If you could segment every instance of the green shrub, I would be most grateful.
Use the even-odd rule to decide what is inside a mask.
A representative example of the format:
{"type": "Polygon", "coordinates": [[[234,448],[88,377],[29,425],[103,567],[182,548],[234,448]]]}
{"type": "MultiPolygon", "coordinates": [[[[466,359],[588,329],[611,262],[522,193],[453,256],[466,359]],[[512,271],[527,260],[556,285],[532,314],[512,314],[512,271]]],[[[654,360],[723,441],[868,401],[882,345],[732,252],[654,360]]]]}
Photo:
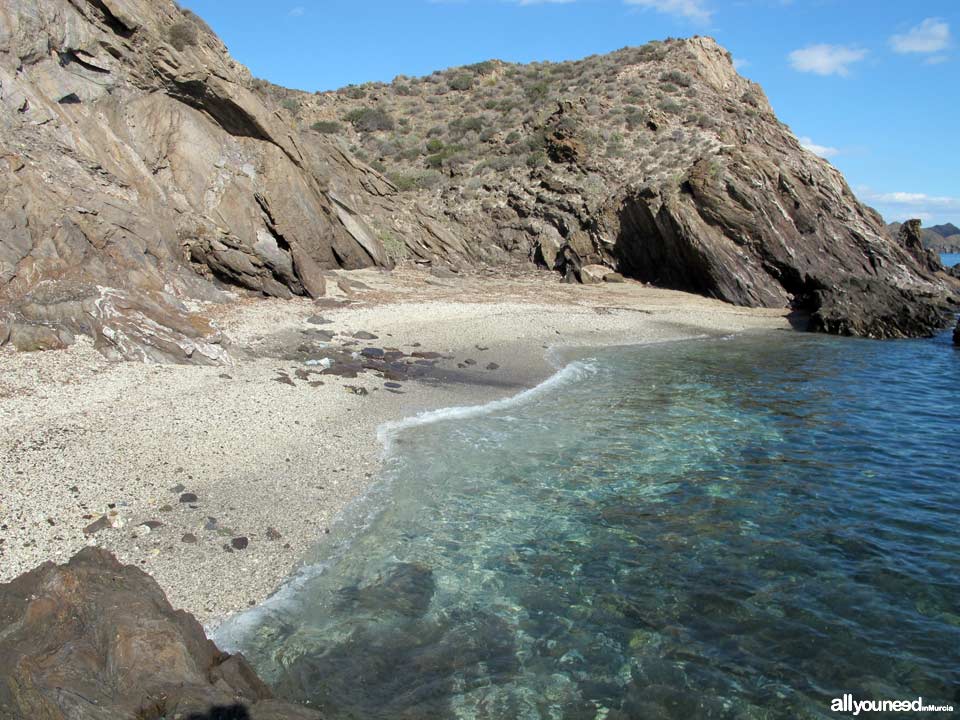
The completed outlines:
{"type": "Polygon", "coordinates": [[[660,86],[663,91],[671,94],[676,92],[680,89],[677,86],[670,83],[662,83],[660,86]]]}
{"type": "Polygon", "coordinates": [[[184,20],[171,25],[168,31],[168,39],[170,44],[180,52],[191,46],[196,46],[198,43],[198,33],[196,25],[189,20],[184,20]]]}
{"type": "Polygon", "coordinates": [[[439,172],[433,171],[428,171],[424,172],[404,173],[392,173],[388,175],[388,179],[402,192],[427,189],[435,187],[442,182],[443,176],[439,172]]]}
{"type": "Polygon", "coordinates": [[[362,99],[366,97],[367,93],[366,89],[360,86],[351,85],[347,87],[342,91],[348,98],[356,100],[362,99]]]}
{"type": "Polygon", "coordinates": [[[540,81],[526,87],[525,90],[525,94],[528,99],[535,102],[540,102],[545,100],[548,96],[550,92],[550,86],[547,82],[540,81]]]}
{"type": "Polygon", "coordinates": [[[395,261],[403,260],[409,256],[409,250],[403,239],[398,237],[388,230],[378,230],[378,235],[382,245],[388,257],[395,261]]]}
{"type": "Polygon", "coordinates": [[[491,75],[496,69],[496,63],[492,61],[485,61],[466,66],[464,69],[469,71],[478,76],[491,75]]]}
{"type": "Polygon", "coordinates": [[[316,121],[311,127],[312,130],[321,134],[338,134],[342,132],[343,126],[339,123],[335,121],[316,121]]]}
{"type": "Polygon", "coordinates": [[[440,139],[436,138],[430,138],[426,144],[426,148],[429,153],[437,153],[443,150],[444,144],[440,139]]]}
{"type": "Polygon", "coordinates": [[[671,83],[681,87],[688,88],[692,83],[692,79],[686,74],[677,70],[672,70],[661,74],[660,79],[662,82],[671,83]]]}
{"type": "Polygon", "coordinates": [[[681,105],[675,101],[666,99],[659,103],[659,108],[664,112],[677,115],[682,113],[683,109],[681,105]]]}
{"type": "Polygon", "coordinates": [[[371,132],[393,130],[395,126],[394,120],[386,111],[381,108],[373,108],[367,107],[353,110],[345,115],[344,119],[352,125],[357,131],[367,133],[371,132]]]}
{"type": "Polygon", "coordinates": [[[516,143],[520,140],[522,136],[518,131],[515,130],[510,132],[507,136],[505,140],[506,143],[512,145],[516,143]]]}
{"type": "Polygon", "coordinates": [[[544,150],[538,150],[529,154],[526,160],[527,166],[534,169],[544,167],[547,163],[547,156],[544,150]]]}
{"type": "Polygon", "coordinates": [[[465,91],[470,90],[473,86],[474,80],[472,75],[464,73],[454,77],[448,83],[450,89],[457,91],[465,91]]]}
{"type": "Polygon", "coordinates": [[[298,101],[292,98],[288,98],[283,100],[281,104],[284,109],[293,114],[297,114],[300,109],[300,105],[298,101]]]}

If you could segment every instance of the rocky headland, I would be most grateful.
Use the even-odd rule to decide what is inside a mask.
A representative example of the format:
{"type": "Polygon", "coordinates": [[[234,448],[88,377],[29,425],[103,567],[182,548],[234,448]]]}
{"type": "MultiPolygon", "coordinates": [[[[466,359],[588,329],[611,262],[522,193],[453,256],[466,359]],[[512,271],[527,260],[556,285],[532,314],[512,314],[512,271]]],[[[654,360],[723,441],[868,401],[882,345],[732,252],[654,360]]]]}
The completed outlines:
{"type": "Polygon", "coordinates": [[[323,296],[329,270],[392,266],[397,260],[460,269],[538,263],[572,280],[589,282],[608,272],[749,307],[790,308],[808,316],[811,330],[884,338],[928,335],[944,324],[953,287],[924,252],[889,236],[878,214],[860,203],[835,168],[807,151],[775,116],[760,87],[737,75],[728,53],[707,37],[667,41],[576,62],[522,66],[493,62],[318,95],[286,90],[252,78],[201,19],[166,0],[9,0],[0,11],[0,184],[4,237],[0,253],[0,341],[21,350],[58,349],[87,334],[108,358],[220,364],[228,358],[228,339],[210,320],[208,309],[243,292],[282,298],[323,296]]]}

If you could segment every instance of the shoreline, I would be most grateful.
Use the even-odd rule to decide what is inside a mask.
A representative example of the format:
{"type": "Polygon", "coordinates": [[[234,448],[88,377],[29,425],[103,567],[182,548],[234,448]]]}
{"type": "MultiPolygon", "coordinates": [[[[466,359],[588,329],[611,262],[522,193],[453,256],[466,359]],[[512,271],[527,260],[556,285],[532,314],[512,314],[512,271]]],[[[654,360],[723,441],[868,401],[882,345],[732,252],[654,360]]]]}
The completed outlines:
{"type": "Polygon", "coordinates": [[[546,352],[687,338],[691,335],[789,328],[784,311],[754,310],[634,283],[582,287],[562,285],[534,273],[519,277],[491,279],[469,276],[441,282],[420,271],[402,270],[389,275],[373,271],[346,274],[356,286],[337,299],[350,303],[334,308],[331,301],[241,301],[219,309],[218,324],[234,339],[232,367],[155,366],[108,363],[85,342],[67,351],[37,355],[0,353],[0,447],[11,460],[2,471],[4,494],[0,507],[0,583],[47,560],[62,562],[84,545],[99,545],[157,578],[174,606],[192,612],[208,629],[275,594],[342,511],[375,483],[385,452],[377,430],[386,423],[408,421],[419,413],[487,403],[529,391],[554,373],[546,352]],[[411,368],[424,367],[425,376],[393,382],[366,371],[353,378],[313,374],[297,344],[321,329],[355,352],[397,348],[411,368]],[[82,531],[104,517],[109,526],[87,535],[82,531]]]}

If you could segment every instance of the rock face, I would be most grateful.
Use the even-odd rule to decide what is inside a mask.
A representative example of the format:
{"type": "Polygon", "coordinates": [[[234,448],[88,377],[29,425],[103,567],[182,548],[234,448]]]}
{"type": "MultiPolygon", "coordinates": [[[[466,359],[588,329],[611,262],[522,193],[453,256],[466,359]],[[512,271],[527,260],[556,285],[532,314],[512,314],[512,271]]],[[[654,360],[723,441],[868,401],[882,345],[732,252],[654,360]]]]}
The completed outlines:
{"type": "Polygon", "coordinates": [[[122,566],[106,551],[87,547],[63,567],[48,563],[8,584],[0,584],[0,706],[0,719],[63,720],[110,720],[135,717],[143,720],[228,718],[250,720],[305,720],[322,717],[311,710],[276,701],[242,656],[222,653],[206,638],[199,623],[185,612],[173,610],[154,580],[133,566],[122,566]]]}
{"type": "Polygon", "coordinates": [[[195,302],[224,299],[216,280],[276,297],[324,294],[323,269],[390,265],[390,259],[362,213],[367,204],[391,190],[388,182],[331,146],[304,151],[291,128],[249,90],[250,78],[203,23],[168,0],[11,0],[0,6],[0,304],[9,308],[10,341],[22,350],[63,346],[77,333],[90,334],[108,355],[131,359],[216,362],[225,358],[218,331],[195,312],[195,302]]]}
{"type": "Polygon", "coordinates": [[[390,265],[402,257],[452,269],[535,261],[576,280],[585,266],[602,265],[627,277],[714,296],[741,305],[794,308],[810,313],[815,330],[886,337],[928,334],[941,324],[948,287],[918,250],[888,236],[877,214],[859,204],[836,169],[804,150],[774,115],[760,88],[737,75],[727,53],[707,37],[657,43],[575,63],[524,67],[491,62],[429,76],[316,95],[285,90],[251,78],[201,20],[168,0],[6,0],[0,11],[0,341],[22,350],[60,349],[86,333],[110,357],[155,361],[218,363],[228,358],[225,340],[203,314],[206,304],[226,301],[242,290],[278,297],[323,295],[326,270],[390,265]]]}
{"type": "Polygon", "coordinates": [[[927,335],[942,327],[951,287],[939,273],[939,264],[907,235],[890,237],[879,215],[858,202],[840,173],[824,160],[804,150],[789,129],[778,121],[760,87],[736,74],[729,54],[708,37],[650,44],[576,62],[522,66],[493,62],[451,70],[420,79],[400,77],[389,85],[372,83],[318,96],[300,96],[302,123],[351,117],[373,107],[404,129],[395,132],[343,125],[340,133],[379,158],[387,172],[416,204],[429,208],[457,234],[472,237],[481,257],[495,252],[529,258],[567,275],[600,264],[642,281],[716,297],[743,306],[790,307],[809,314],[813,330],[882,337],[927,335]]]}

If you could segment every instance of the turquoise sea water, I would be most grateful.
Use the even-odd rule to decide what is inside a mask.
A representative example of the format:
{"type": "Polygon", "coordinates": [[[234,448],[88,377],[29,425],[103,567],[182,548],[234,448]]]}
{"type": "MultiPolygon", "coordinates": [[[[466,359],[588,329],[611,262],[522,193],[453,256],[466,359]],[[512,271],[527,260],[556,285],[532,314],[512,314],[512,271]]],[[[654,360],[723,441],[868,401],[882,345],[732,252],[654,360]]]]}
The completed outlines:
{"type": "Polygon", "coordinates": [[[916,699],[960,705],[960,419],[960,353],[944,335],[934,340],[879,342],[787,333],[599,350],[578,358],[545,387],[480,411],[447,412],[387,433],[390,449],[385,478],[340,524],[304,574],[271,603],[224,626],[216,639],[245,653],[281,696],[320,708],[331,718],[638,718],[828,718],[830,700],[850,692],[858,699],[916,699]]]}

